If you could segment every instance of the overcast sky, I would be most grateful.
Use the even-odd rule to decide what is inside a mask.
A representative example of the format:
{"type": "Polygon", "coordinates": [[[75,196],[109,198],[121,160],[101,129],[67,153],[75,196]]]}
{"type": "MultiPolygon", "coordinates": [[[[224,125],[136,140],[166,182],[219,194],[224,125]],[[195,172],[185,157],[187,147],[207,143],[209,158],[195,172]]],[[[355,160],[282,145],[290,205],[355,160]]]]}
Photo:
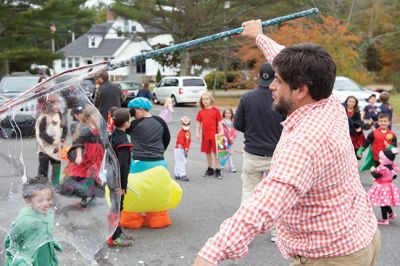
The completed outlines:
{"type": "Polygon", "coordinates": [[[112,0],[87,0],[86,2],[86,6],[92,6],[102,2],[102,3],[109,4],[110,4],[114,1],[112,0]]]}

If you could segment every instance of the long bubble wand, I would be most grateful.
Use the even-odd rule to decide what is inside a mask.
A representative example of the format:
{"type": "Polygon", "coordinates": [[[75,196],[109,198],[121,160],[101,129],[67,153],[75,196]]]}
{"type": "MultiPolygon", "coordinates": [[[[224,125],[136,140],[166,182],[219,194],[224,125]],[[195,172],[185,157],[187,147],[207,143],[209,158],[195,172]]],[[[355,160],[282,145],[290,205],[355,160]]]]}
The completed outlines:
{"type": "MultiPolygon", "coordinates": [[[[158,56],[162,54],[167,54],[176,51],[199,45],[212,41],[240,34],[245,29],[242,27],[237,28],[215,34],[210,35],[189,41],[137,55],[127,59],[116,59],[108,61],[96,63],[95,64],[67,70],[61,73],[56,75],[26,91],[20,96],[6,102],[0,106],[0,114],[2,114],[13,108],[24,104],[45,94],[57,91],[58,90],[63,87],[62,83],[55,85],[57,86],[50,87],[37,93],[27,96],[45,83],[55,79],[60,76],[66,74],[79,70],[87,69],[88,70],[85,76],[93,76],[99,73],[97,71],[93,71],[104,65],[104,69],[109,71],[135,64],[138,62],[158,56]]],[[[279,24],[288,21],[317,14],[319,12],[318,8],[312,8],[307,10],[267,20],[261,23],[263,27],[279,24]]],[[[72,82],[65,82],[69,84],[72,82]]]]}

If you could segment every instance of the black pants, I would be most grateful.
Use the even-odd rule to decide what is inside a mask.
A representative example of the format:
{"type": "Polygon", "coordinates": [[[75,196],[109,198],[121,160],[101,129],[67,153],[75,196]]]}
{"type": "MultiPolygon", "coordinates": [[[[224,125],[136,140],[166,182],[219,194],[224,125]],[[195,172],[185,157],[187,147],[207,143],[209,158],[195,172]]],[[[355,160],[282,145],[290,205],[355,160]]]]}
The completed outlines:
{"type": "Polygon", "coordinates": [[[41,176],[48,178],[49,163],[51,163],[51,165],[60,164],[61,164],[61,162],[50,157],[46,154],[42,152],[39,152],[39,164],[38,175],[41,176]]]}
{"type": "Polygon", "coordinates": [[[386,220],[388,218],[388,214],[391,215],[393,214],[393,211],[391,207],[389,206],[382,206],[381,209],[382,215],[382,219],[386,220]]]}
{"type": "MultiPolygon", "coordinates": [[[[122,227],[118,226],[112,236],[113,241],[114,240],[120,237],[122,234],[123,233],[121,228],[122,227]]],[[[123,209],[123,204],[124,196],[121,196],[120,207],[120,213],[123,209]]]]}

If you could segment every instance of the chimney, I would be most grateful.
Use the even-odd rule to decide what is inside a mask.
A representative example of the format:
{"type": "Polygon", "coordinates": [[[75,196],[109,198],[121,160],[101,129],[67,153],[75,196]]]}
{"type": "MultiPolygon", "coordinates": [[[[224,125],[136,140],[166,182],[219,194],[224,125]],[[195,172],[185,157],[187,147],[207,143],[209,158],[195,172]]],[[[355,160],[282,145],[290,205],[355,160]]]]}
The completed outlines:
{"type": "Polygon", "coordinates": [[[106,22],[114,22],[114,16],[112,11],[108,9],[107,8],[106,15],[106,22]]]}

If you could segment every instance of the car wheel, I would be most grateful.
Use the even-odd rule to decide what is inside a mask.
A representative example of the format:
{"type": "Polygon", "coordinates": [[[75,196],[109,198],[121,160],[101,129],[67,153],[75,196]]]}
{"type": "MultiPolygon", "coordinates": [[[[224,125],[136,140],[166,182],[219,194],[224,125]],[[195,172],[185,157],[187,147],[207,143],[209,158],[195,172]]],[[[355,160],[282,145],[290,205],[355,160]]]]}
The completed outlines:
{"type": "Polygon", "coordinates": [[[172,104],[175,108],[178,104],[178,103],[174,95],[171,96],[172,102],[172,104]]]}

